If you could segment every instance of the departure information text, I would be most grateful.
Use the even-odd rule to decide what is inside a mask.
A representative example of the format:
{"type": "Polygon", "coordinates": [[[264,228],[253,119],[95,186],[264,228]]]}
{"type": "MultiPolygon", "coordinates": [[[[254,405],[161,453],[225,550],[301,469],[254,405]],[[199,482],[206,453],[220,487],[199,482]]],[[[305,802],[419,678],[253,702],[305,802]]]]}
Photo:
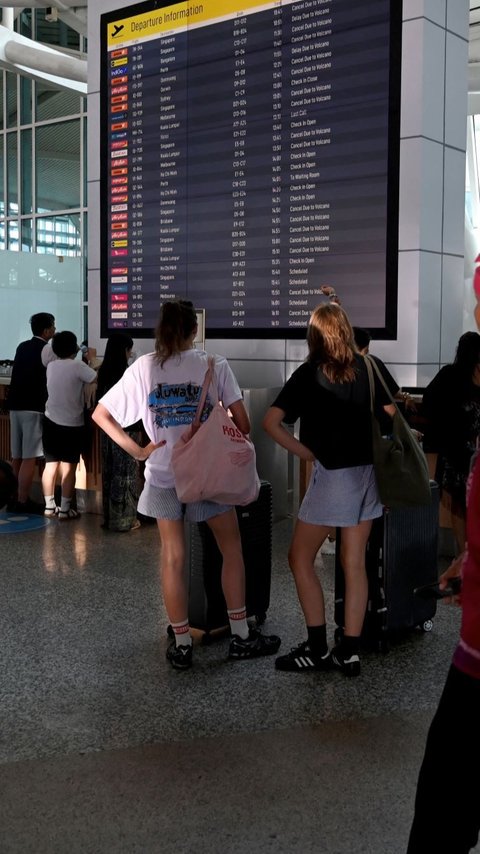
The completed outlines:
{"type": "Polygon", "coordinates": [[[161,301],[184,297],[205,310],[208,337],[296,337],[303,335],[311,310],[320,302],[322,285],[333,287],[354,324],[394,332],[396,301],[399,71],[391,60],[397,54],[401,21],[391,20],[395,3],[388,0],[275,0],[269,3],[234,0],[189,0],[173,4],[143,3],[102,16],[102,333],[124,328],[139,337],[153,334],[161,301]]]}

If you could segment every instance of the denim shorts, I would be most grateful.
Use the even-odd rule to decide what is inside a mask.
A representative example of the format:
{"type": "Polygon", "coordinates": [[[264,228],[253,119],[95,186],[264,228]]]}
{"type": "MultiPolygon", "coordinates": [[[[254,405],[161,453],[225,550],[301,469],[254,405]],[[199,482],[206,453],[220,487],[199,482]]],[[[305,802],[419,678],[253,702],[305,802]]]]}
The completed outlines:
{"type": "Polygon", "coordinates": [[[373,519],[382,515],[383,507],[378,495],[373,465],[367,465],[338,469],[325,469],[319,462],[315,460],[309,485],[298,514],[298,519],[306,523],[331,527],[352,527],[363,521],[373,519]]]}
{"type": "Polygon", "coordinates": [[[174,487],[168,488],[157,487],[146,483],[138,500],[138,512],[146,516],[162,520],[179,520],[184,519],[189,522],[202,522],[233,509],[231,505],[223,505],[208,501],[195,502],[184,504],[179,501],[174,487]]]}

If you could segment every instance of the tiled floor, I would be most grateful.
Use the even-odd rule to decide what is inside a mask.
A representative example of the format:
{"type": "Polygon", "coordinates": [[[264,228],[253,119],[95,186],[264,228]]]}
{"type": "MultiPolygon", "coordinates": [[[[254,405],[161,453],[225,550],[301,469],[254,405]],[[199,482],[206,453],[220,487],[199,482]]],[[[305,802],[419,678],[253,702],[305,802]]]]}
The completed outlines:
{"type": "MultiPolygon", "coordinates": [[[[428,725],[444,681],[460,624],[458,610],[440,607],[431,633],[412,632],[385,655],[365,653],[361,678],[347,681],[339,673],[298,675],[275,672],[272,659],[228,663],[226,638],[206,646],[196,642],[194,670],[186,673],[173,672],[165,661],[166,623],[159,582],[157,533],[154,524],[125,535],[103,532],[98,515],[86,514],[73,523],[50,522],[44,530],[0,536],[1,572],[1,684],[0,851],[4,854],[164,854],[243,854],[251,851],[294,854],[402,854],[406,847],[418,768],[428,725]]],[[[285,558],[291,523],[288,519],[274,526],[274,562],[271,600],[266,629],[282,635],[282,652],[303,638],[303,623],[285,558]]],[[[332,557],[323,558],[328,605],[332,614],[332,557]]]]}

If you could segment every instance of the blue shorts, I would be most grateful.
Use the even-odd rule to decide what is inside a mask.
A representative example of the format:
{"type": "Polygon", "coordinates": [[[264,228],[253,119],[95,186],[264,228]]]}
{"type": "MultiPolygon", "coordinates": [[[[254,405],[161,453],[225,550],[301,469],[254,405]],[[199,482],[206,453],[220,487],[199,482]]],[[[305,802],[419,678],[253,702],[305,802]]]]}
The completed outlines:
{"type": "Polygon", "coordinates": [[[202,522],[233,509],[231,505],[223,505],[208,501],[195,502],[183,504],[179,501],[174,487],[168,488],[157,487],[146,483],[138,500],[138,512],[144,515],[158,519],[175,521],[184,519],[189,522],[202,522]]]}
{"type": "Polygon", "coordinates": [[[308,488],[298,513],[298,519],[306,523],[331,527],[352,527],[363,521],[370,520],[382,515],[383,507],[378,495],[373,465],[367,465],[338,469],[325,469],[319,462],[315,460],[308,488]]]}

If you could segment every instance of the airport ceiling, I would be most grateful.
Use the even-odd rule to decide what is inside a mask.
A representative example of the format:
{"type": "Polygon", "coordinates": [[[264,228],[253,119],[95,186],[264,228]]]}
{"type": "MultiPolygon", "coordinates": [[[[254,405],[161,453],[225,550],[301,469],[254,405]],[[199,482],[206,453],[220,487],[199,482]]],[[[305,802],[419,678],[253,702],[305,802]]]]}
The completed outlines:
{"type": "MultiPolygon", "coordinates": [[[[470,82],[469,87],[470,91],[479,91],[480,71],[480,0],[469,0],[470,13],[469,47],[470,82]]],[[[57,10],[58,18],[82,34],[86,35],[88,0],[59,0],[56,5],[51,7],[57,10]]],[[[49,0],[36,0],[32,5],[38,8],[44,8],[50,5],[49,0]]],[[[12,0],[17,14],[21,8],[21,0],[12,0]]],[[[0,5],[11,5],[5,2],[0,5]]],[[[30,8],[27,4],[22,8],[30,8]]],[[[48,26],[47,21],[44,26],[48,26]]]]}
{"type": "MultiPolygon", "coordinates": [[[[80,34],[86,36],[87,28],[88,0],[57,0],[55,5],[51,4],[51,0],[31,0],[30,4],[23,4],[21,0],[0,0],[0,8],[4,9],[11,8],[16,18],[25,9],[37,8],[48,9],[48,13],[42,21],[37,32],[38,41],[52,44],[51,37],[48,32],[49,27],[60,21],[67,25],[80,34]],[[42,38],[42,29],[45,29],[45,39],[42,38]]],[[[474,93],[480,93],[480,0],[469,0],[469,92],[474,93]]]]}
{"type": "Polygon", "coordinates": [[[480,62],[480,0],[470,0],[470,15],[469,38],[469,64],[480,62]]]}

